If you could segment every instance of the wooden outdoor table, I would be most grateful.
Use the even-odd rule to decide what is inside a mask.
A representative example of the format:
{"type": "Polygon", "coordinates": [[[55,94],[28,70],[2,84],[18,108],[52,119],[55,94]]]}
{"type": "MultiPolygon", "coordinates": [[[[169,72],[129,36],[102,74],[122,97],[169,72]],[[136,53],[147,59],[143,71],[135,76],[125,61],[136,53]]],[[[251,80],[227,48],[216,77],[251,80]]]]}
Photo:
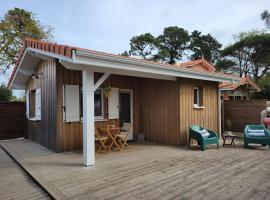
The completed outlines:
{"type": "Polygon", "coordinates": [[[114,147],[116,147],[120,152],[121,148],[117,140],[117,138],[120,132],[121,132],[121,128],[119,127],[115,127],[111,128],[100,128],[100,129],[102,132],[107,133],[109,140],[110,141],[108,146],[109,146],[107,150],[108,151],[109,151],[114,147]]]}
{"type": "Polygon", "coordinates": [[[234,141],[237,137],[237,136],[233,134],[228,134],[224,133],[222,134],[221,134],[223,141],[223,146],[225,146],[236,147],[234,141]],[[226,143],[227,138],[231,139],[231,142],[230,143],[226,143]]]}

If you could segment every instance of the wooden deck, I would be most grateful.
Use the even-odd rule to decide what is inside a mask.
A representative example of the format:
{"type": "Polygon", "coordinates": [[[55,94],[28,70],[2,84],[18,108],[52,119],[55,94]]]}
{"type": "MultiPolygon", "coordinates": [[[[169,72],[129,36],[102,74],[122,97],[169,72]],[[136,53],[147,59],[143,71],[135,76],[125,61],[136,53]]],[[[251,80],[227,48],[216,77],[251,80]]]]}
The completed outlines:
{"type": "Polygon", "coordinates": [[[96,154],[96,166],[87,168],[82,165],[82,154],[79,152],[69,152],[56,154],[34,143],[27,140],[14,140],[5,143],[10,151],[13,151],[20,155],[27,163],[67,197],[70,199],[216,199],[270,199],[270,151],[264,147],[257,146],[256,148],[248,149],[243,149],[242,144],[237,143],[237,148],[224,148],[216,149],[215,146],[202,152],[197,148],[191,149],[158,145],[154,144],[131,144],[129,149],[122,152],[113,152],[106,154],[96,154]]]}
{"type": "Polygon", "coordinates": [[[37,184],[33,182],[33,180],[14,162],[0,147],[0,198],[1,200],[10,199],[32,199],[30,200],[39,199],[51,199],[37,184]]]}

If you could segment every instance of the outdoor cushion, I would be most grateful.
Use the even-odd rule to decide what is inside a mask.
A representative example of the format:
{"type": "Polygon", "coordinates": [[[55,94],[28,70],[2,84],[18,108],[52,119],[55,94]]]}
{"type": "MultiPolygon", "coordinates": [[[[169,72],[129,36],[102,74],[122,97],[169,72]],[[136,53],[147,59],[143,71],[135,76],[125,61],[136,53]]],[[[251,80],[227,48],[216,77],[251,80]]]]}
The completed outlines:
{"type": "Polygon", "coordinates": [[[209,137],[210,135],[210,133],[206,130],[204,129],[198,132],[205,138],[209,137]]]}
{"type": "Polygon", "coordinates": [[[248,135],[251,136],[259,137],[264,136],[265,136],[264,130],[258,130],[254,129],[254,130],[249,129],[248,131],[248,135]]]}

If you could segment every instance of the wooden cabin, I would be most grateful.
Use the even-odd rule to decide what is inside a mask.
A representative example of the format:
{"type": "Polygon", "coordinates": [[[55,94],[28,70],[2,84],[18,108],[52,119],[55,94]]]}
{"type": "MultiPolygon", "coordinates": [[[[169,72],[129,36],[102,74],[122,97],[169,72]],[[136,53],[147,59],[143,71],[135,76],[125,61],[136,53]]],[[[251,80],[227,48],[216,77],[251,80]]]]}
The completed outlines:
{"type": "Polygon", "coordinates": [[[241,78],[240,82],[234,83],[228,82],[224,82],[220,83],[219,87],[221,92],[221,100],[249,100],[251,96],[254,92],[258,92],[261,91],[260,89],[255,82],[254,82],[248,77],[243,77],[245,78],[241,78]]]}
{"type": "Polygon", "coordinates": [[[136,140],[139,134],[143,134],[147,141],[170,145],[187,145],[189,126],[197,124],[219,132],[220,126],[219,82],[228,81],[238,81],[237,77],[215,72],[213,66],[203,60],[172,65],[146,61],[100,52],[27,39],[24,44],[20,57],[10,78],[9,87],[13,89],[22,89],[26,91],[27,129],[27,138],[36,142],[55,152],[60,152],[83,148],[83,161],[85,165],[93,165],[95,161],[94,135],[95,127],[115,124],[119,126],[124,122],[129,122],[133,124],[130,140],[136,140]],[[111,96],[107,98],[104,94],[104,88],[111,88],[111,96]]]}

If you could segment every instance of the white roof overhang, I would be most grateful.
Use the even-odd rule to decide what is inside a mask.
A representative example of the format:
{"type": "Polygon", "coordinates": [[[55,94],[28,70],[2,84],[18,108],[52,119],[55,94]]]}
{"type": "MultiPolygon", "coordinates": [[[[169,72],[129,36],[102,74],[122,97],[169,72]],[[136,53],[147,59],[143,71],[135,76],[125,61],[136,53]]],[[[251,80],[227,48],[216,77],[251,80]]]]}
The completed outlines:
{"type": "Polygon", "coordinates": [[[93,52],[89,51],[81,50],[73,50],[72,59],[58,54],[40,50],[38,49],[28,47],[25,50],[21,58],[11,83],[10,86],[13,89],[25,89],[26,83],[32,75],[36,66],[37,66],[41,59],[46,60],[54,59],[58,59],[60,63],[69,69],[78,70],[84,70],[88,68],[96,72],[109,73],[114,74],[134,76],[141,77],[162,79],[167,80],[176,80],[177,77],[181,77],[188,78],[204,80],[220,82],[238,82],[240,79],[229,76],[223,76],[219,74],[190,70],[183,67],[182,68],[178,67],[169,66],[159,63],[149,62],[145,62],[141,60],[135,59],[131,59],[113,55],[93,52]]]}

